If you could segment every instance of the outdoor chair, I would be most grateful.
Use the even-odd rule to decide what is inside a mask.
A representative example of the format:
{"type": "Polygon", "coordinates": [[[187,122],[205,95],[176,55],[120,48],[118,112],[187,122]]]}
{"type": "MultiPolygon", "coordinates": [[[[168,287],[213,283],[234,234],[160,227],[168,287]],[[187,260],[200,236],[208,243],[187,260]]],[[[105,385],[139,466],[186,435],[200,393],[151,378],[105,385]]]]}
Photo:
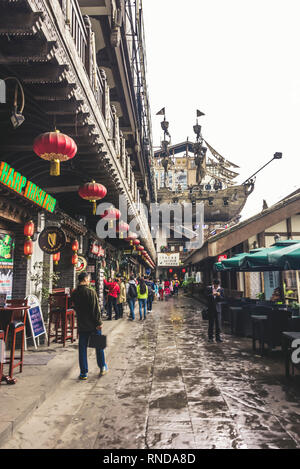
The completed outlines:
{"type": "Polygon", "coordinates": [[[62,291],[51,294],[49,298],[50,307],[48,329],[48,345],[49,347],[51,338],[55,337],[55,342],[61,342],[65,346],[67,340],[71,340],[71,344],[74,340],[75,314],[75,310],[69,307],[69,296],[62,291]],[[54,333],[51,333],[51,327],[54,323],[54,333]]]}
{"type": "Polygon", "coordinates": [[[5,343],[7,344],[9,335],[10,337],[10,354],[9,361],[5,362],[9,364],[9,376],[12,380],[13,376],[13,370],[19,366],[19,372],[21,373],[23,369],[24,349],[26,329],[26,322],[28,306],[27,303],[27,299],[12,299],[6,301],[6,308],[11,308],[10,315],[10,319],[6,327],[5,338],[5,343]],[[20,356],[15,358],[16,343],[17,339],[17,334],[21,333],[20,356]],[[17,360],[17,363],[14,361],[17,360]]]}

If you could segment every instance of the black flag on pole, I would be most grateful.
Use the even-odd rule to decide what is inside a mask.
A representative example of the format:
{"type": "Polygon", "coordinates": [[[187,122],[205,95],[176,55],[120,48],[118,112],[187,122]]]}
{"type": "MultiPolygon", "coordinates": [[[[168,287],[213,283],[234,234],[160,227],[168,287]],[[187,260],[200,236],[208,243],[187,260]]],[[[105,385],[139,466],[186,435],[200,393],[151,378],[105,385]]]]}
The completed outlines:
{"type": "Polygon", "coordinates": [[[165,115],[165,108],[163,108],[155,115],[165,115]]]}
{"type": "Polygon", "coordinates": [[[199,110],[197,110],[197,117],[205,116],[205,114],[199,110]]]}

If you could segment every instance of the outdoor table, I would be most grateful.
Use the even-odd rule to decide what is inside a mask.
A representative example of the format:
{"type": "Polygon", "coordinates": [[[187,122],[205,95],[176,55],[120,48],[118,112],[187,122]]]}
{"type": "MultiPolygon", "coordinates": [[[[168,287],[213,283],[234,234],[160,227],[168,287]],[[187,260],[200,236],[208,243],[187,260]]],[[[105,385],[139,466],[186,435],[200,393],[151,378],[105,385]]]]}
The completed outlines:
{"type": "MultiPolygon", "coordinates": [[[[300,339],[300,332],[283,332],[282,335],[282,350],[284,355],[285,361],[285,374],[288,379],[290,375],[290,368],[291,356],[294,350],[296,350],[291,347],[293,341],[296,339],[300,339]]],[[[294,375],[294,368],[295,366],[299,367],[299,365],[294,363],[292,363],[292,371],[294,375]]]]}

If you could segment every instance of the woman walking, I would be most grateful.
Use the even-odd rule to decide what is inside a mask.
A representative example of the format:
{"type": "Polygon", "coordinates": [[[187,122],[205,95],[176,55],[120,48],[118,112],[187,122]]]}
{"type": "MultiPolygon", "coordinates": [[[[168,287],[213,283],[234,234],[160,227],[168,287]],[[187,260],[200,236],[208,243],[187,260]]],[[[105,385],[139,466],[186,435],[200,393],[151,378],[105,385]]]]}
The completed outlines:
{"type": "Polygon", "coordinates": [[[139,305],[140,320],[142,320],[143,318],[143,312],[142,310],[144,309],[144,320],[146,319],[147,313],[147,306],[148,292],[148,288],[146,284],[145,283],[144,279],[141,279],[138,286],[137,285],[137,290],[139,305]]]}

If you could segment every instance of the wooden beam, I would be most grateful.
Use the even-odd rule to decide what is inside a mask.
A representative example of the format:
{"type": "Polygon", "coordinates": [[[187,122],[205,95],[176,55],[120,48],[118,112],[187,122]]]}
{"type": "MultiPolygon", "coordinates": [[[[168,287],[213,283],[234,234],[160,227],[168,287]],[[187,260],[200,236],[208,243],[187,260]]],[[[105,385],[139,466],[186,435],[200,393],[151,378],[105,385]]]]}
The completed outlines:
{"type": "Polygon", "coordinates": [[[27,86],[34,98],[38,101],[42,100],[43,101],[47,100],[48,101],[55,101],[69,98],[75,89],[77,85],[73,83],[71,84],[64,83],[60,84],[51,84],[47,83],[41,84],[33,83],[35,84],[27,85],[27,86]]]}
{"type": "Polygon", "coordinates": [[[41,12],[34,12],[14,11],[14,12],[6,10],[7,11],[1,12],[0,34],[6,34],[15,35],[23,33],[28,33],[30,32],[35,33],[37,30],[36,26],[45,15],[41,12]]]}
{"type": "Polygon", "coordinates": [[[35,64],[19,64],[14,67],[14,71],[16,75],[18,75],[22,82],[27,83],[57,83],[61,82],[64,78],[65,74],[69,69],[69,65],[60,65],[53,63],[48,62],[43,64],[44,65],[33,63],[35,64]]]}
{"type": "Polygon", "coordinates": [[[29,39],[15,40],[8,42],[7,40],[3,41],[0,35],[0,45],[1,49],[0,58],[0,64],[5,64],[14,63],[15,61],[20,62],[24,61],[44,59],[51,56],[50,55],[54,50],[57,45],[57,41],[51,41],[47,42],[39,39],[29,39]]]}

